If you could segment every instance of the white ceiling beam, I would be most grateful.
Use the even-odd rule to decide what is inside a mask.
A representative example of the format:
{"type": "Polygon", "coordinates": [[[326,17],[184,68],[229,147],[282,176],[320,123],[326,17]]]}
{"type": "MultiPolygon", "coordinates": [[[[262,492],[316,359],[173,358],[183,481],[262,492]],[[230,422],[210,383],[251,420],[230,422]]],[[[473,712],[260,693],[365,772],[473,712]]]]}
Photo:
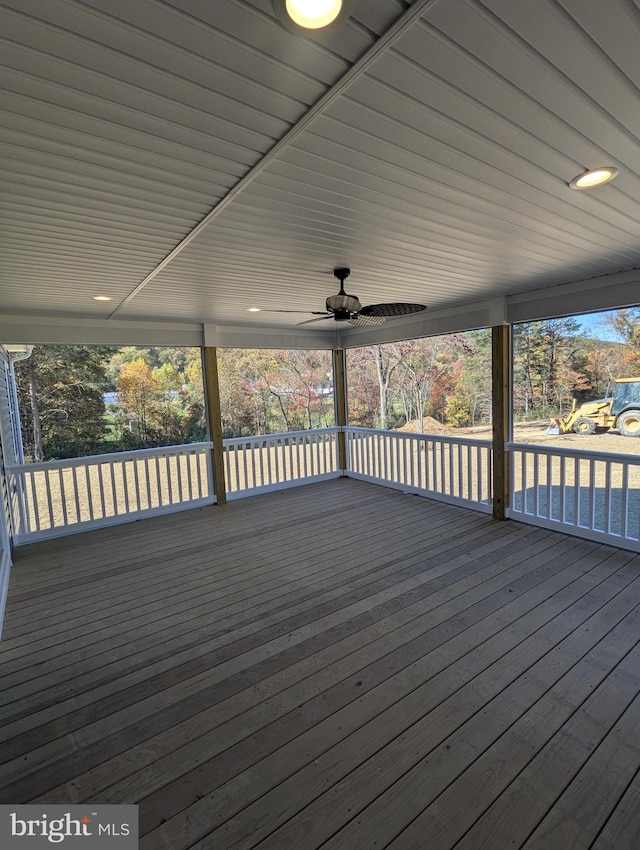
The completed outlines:
{"type": "Polygon", "coordinates": [[[57,319],[27,316],[14,316],[0,318],[0,344],[58,344],[79,345],[94,344],[98,345],[169,346],[192,346],[201,347],[204,343],[203,324],[169,323],[75,319],[57,319]]]}

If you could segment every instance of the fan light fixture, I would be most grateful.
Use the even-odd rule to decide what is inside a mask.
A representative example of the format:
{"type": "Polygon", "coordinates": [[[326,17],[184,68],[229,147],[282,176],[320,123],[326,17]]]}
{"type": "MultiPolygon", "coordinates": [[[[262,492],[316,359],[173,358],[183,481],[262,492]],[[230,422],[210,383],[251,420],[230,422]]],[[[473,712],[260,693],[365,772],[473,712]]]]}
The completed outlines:
{"type": "Polygon", "coordinates": [[[272,0],[276,14],[285,27],[291,31],[299,34],[303,32],[307,35],[320,34],[330,27],[347,18],[352,10],[353,0],[272,0]]]}
{"type": "Polygon", "coordinates": [[[617,168],[608,166],[595,169],[589,170],[577,176],[568,184],[570,188],[577,190],[588,189],[602,185],[612,180],[618,175],[619,171],[617,168]]]}

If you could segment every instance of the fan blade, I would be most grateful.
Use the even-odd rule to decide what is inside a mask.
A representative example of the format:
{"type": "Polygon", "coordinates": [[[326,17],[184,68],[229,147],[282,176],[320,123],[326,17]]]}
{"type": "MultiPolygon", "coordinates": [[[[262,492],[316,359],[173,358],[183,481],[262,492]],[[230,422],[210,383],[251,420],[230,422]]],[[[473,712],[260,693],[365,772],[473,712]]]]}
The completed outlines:
{"type": "Polygon", "coordinates": [[[397,303],[390,303],[376,304],[365,306],[360,310],[358,315],[365,316],[392,317],[402,316],[420,312],[427,309],[426,305],[410,303],[395,302],[397,303]]]}
{"type": "Polygon", "coordinates": [[[297,323],[297,326],[304,325],[310,323],[322,321],[327,319],[331,319],[334,318],[332,314],[326,314],[328,315],[323,315],[319,318],[310,319],[303,322],[297,323]]]}
{"type": "Polygon", "coordinates": [[[354,318],[346,320],[351,324],[355,326],[377,326],[385,323],[385,318],[381,316],[369,316],[358,314],[354,318]]]}
{"type": "Polygon", "coordinates": [[[325,312],[304,310],[275,309],[264,309],[259,312],[280,313],[294,313],[316,315],[325,315],[325,312]]]}

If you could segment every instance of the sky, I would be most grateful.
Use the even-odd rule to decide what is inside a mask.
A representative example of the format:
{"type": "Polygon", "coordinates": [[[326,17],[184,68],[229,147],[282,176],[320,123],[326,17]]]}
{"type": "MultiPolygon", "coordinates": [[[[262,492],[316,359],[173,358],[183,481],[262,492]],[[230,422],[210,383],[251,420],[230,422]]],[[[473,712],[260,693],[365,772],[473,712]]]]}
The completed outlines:
{"type": "Polygon", "coordinates": [[[594,313],[572,316],[581,326],[585,332],[588,332],[591,337],[602,340],[607,340],[621,342],[620,337],[616,335],[612,328],[605,322],[605,318],[611,311],[594,313]]]}

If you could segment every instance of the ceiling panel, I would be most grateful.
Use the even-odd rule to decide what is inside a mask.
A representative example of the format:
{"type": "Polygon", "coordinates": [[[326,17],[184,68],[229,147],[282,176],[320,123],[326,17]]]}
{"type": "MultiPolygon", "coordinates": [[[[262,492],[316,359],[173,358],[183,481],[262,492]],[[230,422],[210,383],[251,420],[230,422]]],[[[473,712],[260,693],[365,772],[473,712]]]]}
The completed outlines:
{"type": "Polygon", "coordinates": [[[331,269],[344,264],[354,269],[347,286],[364,303],[389,300],[421,301],[442,309],[640,267],[640,181],[637,43],[640,30],[639,7],[627,0],[539,0],[515,3],[507,0],[357,0],[349,23],[310,40],[283,29],[267,0],[12,0],[0,3],[0,308],[7,313],[289,327],[302,317],[267,309],[319,310],[338,286],[331,269]],[[620,167],[618,181],[589,193],[570,191],[566,183],[583,169],[606,164],[620,167]],[[109,289],[112,305],[95,305],[90,296],[109,289]],[[249,306],[262,306],[265,312],[248,315],[249,306]]]}

